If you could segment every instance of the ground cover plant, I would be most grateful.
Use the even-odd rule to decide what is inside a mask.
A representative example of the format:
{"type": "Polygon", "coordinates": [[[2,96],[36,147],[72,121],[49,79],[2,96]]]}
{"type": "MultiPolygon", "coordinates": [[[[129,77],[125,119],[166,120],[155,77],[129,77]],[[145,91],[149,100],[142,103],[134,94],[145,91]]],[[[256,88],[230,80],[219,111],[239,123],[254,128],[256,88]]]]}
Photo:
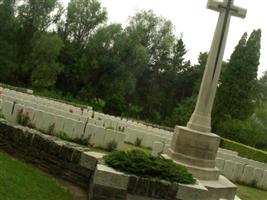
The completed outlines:
{"type": "Polygon", "coordinates": [[[55,180],[44,173],[32,167],[14,159],[4,153],[0,152],[0,199],[3,200],[71,200],[72,198],[69,192],[58,184],[55,180]]]}
{"type": "Polygon", "coordinates": [[[172,161],[166,159],[162,157],[155,157],[151,156],[140,150],[132,150],[130,151],[116,151],[104,157],[105,163],[109,166],[120,171],[127,173],[132,174],[143,177],[163,179],[168,181],[182,183],[187,184],[191,184],[195,183],[195,180],[191,174],[183,167],[177,165],[172,161]]]}

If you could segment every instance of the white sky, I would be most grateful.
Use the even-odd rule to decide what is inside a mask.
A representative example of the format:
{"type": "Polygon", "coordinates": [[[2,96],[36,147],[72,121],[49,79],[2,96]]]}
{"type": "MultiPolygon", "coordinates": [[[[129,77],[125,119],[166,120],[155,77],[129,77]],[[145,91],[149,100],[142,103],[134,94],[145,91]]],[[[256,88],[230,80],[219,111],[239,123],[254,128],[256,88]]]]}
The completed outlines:
{"type": "MultiPolygon", "coordinates": [[[[167,19],[171,20],[175,27],[176,36],[183,34],[183,39],[187,49],[188,49],[187,57],[193,64],[197,63],[199,52],[204,51],[209,51],[218,16],[219,13],[205,8],[208,0],[98,0],[102,3],[102,6],[107,8],[108,14],[109,22],[113,22],[122,23],[124,26],[128,21],[128,17],[133,15],[138,11],[143,9],[147,10],[151,9],[157,14],[167,19]]],[[[225,51],[224,60],[229,59],[234,49],[244,32],[251,33],[253,29],[261,28],[262,30],[261,57],[258,75],[260,76],[265,71],[267,70],[267,27],[266,18],[267,20],[266,3],[264,0],[235,0],[235,5],[248,9],[247,17],[244,19],[232,17],[231,24],[225,51]]],[[[70,0],[60,0],[65,6],[70,0]]]]}

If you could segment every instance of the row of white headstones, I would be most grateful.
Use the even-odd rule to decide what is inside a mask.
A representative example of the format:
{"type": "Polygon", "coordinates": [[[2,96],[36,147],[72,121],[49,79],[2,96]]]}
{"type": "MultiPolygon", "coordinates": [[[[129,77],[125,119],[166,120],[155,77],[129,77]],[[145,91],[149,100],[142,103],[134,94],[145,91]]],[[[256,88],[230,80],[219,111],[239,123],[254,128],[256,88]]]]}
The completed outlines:
{"type": "Polygon", "coordinates": [[[256,161],[238,156],[237,152],[231,151],[224,149],[219,149],[216,160],[216,167],[220,169],[221,173],[229,179],[234,182],[242,183],[255,186],[259,188],[267,190],[267,164],[256,161]]]}
{"type": "Polygon", "coordinates": [[[17,123],[18,116],[22,111],[23,116],[27,115],[32,125],[37,129],[47,132],[53,125],[53,131],[58,133],[63,131],[70,139],[80,139],[88,141],[92,145],[97,147],[106,148],[109,143],[114,142],[117,144],[116,149],[120,150],[125,142],[133,144],[140,143],[141,146],[151,148],[156,145],[156,151],[162,151],[169,147],[172,136],[172,132],[167,131],[152,127],[133,121],[93,111],[91,107],[84,109],[67,104],[44,98],[4,88],[0,88],[0,109],[5,118],[10,122],[17,123]]]}
{"type": "MultiPolygon", "coordinates": [[[[172,132],[150,127],[143,124],[132,121],[93,111],[91,107],[84,109],[67,104],[32,95],[14,91],[14,90],[5,89],[0,87],[0,109],[5,118],[10,122],[16,123],[18,114],[22,109],[24,114],[28,114],[30,121],[34,124],[36,128],[47,132],[49,128],[54,123],[54,131],[59,132],[61,131],[67,134],[67,136],[73,139],[81,139],[85,140],[92,145],[98,147],[106,148],[110,142],[115,141],[117,145],[117,149],[120,150],[125,142],[135,144],[139,138],[140,146],[152,148],[152,154],[155,155],[166,151],[170,144],[172,136],[172,132]]],[[[267,189],[267,166],[266,164],[240,157],[234,152],[223,149],[219,149],[216,160],[217,166],[227,178],[233,181],[238,181],[248,184],[255,183],[259,188],[267,189]]]]}

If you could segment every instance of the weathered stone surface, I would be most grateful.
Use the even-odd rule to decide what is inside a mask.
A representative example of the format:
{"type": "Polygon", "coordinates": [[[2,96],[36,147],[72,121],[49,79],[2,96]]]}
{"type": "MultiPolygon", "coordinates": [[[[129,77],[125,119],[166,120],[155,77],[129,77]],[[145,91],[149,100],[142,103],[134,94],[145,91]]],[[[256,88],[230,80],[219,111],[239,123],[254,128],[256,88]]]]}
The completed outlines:
{"type": "Polygon", "coordinates": [[[64,141],[59,139],[52,136],[42,134],[39,132],[28,128],[22,127],[18,125],[14,126],[4,121],[0,121],[0,144],[1,149],[7,152],[20,159],[22,159],[35,165],[45,171],[49,173],[69,181],[73,183],[86,189],[90,188],[92,181],[94,173],[96,167],[97,159],[92,156],[86,159],[82,156],[84,151],[89,151],[89,148],[80,147],[79,145],[64,141]],[[82,165],[81,163],[87,163],[82,165]]]}
{"type": "Polygon", "coordinates": [[[129,179],[128,189],[127,190],[129,194],[137,195],[142,196],[159,199],[172,200],[176,199],[176,197],[178,189],[178,184],[172,183],[166,181],[162,181],[149,179],[133,176],[132,175],[129,179]]]}
{"type": "Polygon", "coordinates": [[[82,152],[80,158],[80,162],[79,164],[83,167],[87,169],[93,170],[96,169],[97,159],[90,154],[90,152],[82,152]]]}

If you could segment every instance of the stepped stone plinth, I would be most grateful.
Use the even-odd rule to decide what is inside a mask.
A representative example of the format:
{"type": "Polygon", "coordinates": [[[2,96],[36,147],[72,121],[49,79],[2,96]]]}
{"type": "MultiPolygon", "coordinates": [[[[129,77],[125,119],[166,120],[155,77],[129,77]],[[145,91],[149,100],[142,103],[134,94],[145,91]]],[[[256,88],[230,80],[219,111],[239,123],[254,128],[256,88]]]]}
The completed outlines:
{"type": "Polygon", "coordinates": [[[178,164],[187,168],[193,175],[207,190],[206,199],[216,200],[223,199],[233,200],[235,198],[236,186],[224,177],[220,175],[219,169],[216,168],[215,163],[216,155],[219,147],[220,137],[215,134],[211,133],[211,114],[220,75],[222,62],[230,23],[231,16],[235,16],[243,18],[246,16],[246,10],[238,7],[233,4],[234,0],[225,0],[221,1],[213,0],[208,0],[207,7],[220,13],[208,58],[201,84],[195,109],[186,127],[176,126],[174,132],[171,145],[167,152],[167,156],[174,160],[178,164]]]}
{"type": "Polygon", "coordinates": [[[190,129],[186,127],[177,126],[175,129],[171,146],[168,151],[168,156],[172,158],[176,162],[180,165],[184,166],[197,178],[203,180],[218,180],[219,174],[219,170],[215,166],[215,162],[216,156],[220,141],[220,137],[214,134],[210,133],[206,133],[190,129]]]}

